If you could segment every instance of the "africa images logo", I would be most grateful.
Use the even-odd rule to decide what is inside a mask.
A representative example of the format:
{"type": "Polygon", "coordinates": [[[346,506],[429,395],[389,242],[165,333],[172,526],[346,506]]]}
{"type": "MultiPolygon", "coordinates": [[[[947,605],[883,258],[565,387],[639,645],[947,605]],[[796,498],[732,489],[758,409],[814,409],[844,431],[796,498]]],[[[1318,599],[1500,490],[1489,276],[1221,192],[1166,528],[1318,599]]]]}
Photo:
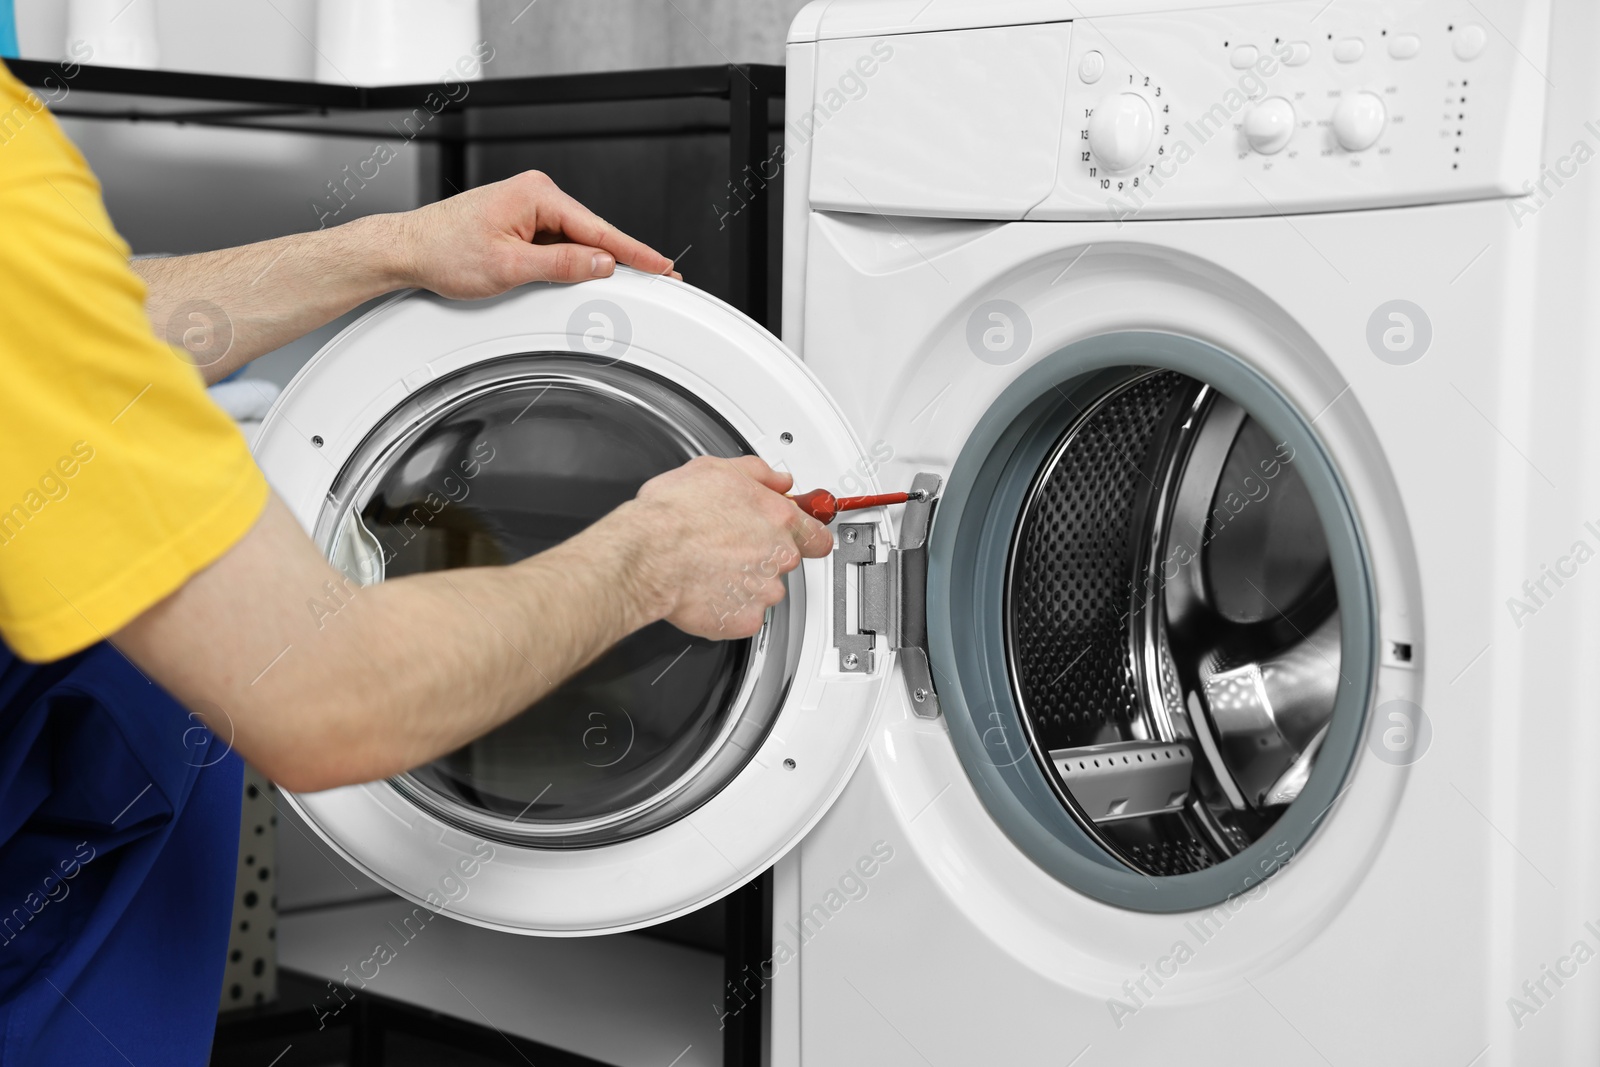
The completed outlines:
{"type": "Polygon", "coordinates": [[[1028,352],[1032,339],[1031,322],[1023,309],[1011,300],[995,299],[980,304],[969,316],[966,328],[966,338],[969,349],[980,361],[999,366],[1009,365],[1022,358],[1028,352]]]}
{"type": "Polygon", "coordinates": [[[1403,366],[1417,362],[1425,355],[1431,344],[1433,333],[1430,318],[1420,306],[1410,301],[1397,299],[1386,302],[1373,311],[1366,324],[1366,339],[1369,348],[1377,358],[1392,365],[1403,366]]]}

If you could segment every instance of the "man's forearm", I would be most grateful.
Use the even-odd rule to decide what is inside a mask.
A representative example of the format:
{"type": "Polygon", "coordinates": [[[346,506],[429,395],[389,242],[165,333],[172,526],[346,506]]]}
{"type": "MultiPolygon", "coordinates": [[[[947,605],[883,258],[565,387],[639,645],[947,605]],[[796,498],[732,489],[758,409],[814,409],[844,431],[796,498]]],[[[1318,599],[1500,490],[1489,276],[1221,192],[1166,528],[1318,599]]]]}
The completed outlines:
{"type": "Polygon", "coordinates": [[[330,228],[234,248],[185,256],[137,261],[132,265],[147,285],[147,312],[159,337],[188,351],[209,385],[256,357],[287,344],[373,298],[406,286],[397,243],[395,215],[376,215],[330,228]]]}
{"type": "Polygon", "coordinates": [[[509,567],[460,569],[399,579],[364,588],[345,580],[322,561],[281,503],[274,498],[256,528],[227,556],[116,636],[116,644],[267,774],[294,791],[308,791],[391,776],[447,753],[508,719],[544,696],[622,637],[657,617],[643,594],[626,580],[632,549],[624,519],[613,520],[529,560],[509,567]],[[249,615],[241,611],[240,591],[251,591],[249,615]]]}
{"type": "Polygon", "coordinates": [[[531,282],[571,283],[610,275],[619,262],[650,273],[676,273],[670,260],[604,222],[563,192],[543,173],[530,171],[408,212],[370,216],[335,227],[236,248],[181,257],[139,261],[133,265],[148,287],[147,311],[158,336],[187,350],[210,384],[258,356],[289,343],[368,300],[400,288],[417,287],[456,299],[483,299],[531,282]]]}
{"type": "Polygon", "coordinates": [[[392,776],[451,751],[506,721],[544,697],[620,639],[650,620],[616,579],[607,552],[591,538],[568,543],[515,566],[438,572],[361,589],[319,632],[306,631],[308,643],[332,637],[324,650],[307,644],[307,664],[283,672],[261,696],[283,708],[308,691],[326,694],[303,708],[307,731],[321,740],[327,758],[314,759],[288,782],[304,790],[392,776]]]}
{"type": "Polygon", "coordinates": [[[826,529],[783,496],[793,481],[753,456],[731,459],[703,457],[648,481],[637,496],[563,544],[514,565],[413,574],[363,588],[334,571],[275,495],[245,538],[182,587],[114,634],[112,639],[150,678],[168,689],[262,771],[291,790],[309,791],[384,778],[435,759],[495,727],[535,703],[625,635],[661,618],[700,637],[736,639],[758,634],[769,608],[785,596],[784,577],[805,556],[821,558],[832,545],[826,529]],[[705,500],[718,500],[719,522],[706,522],[705,500]]]}

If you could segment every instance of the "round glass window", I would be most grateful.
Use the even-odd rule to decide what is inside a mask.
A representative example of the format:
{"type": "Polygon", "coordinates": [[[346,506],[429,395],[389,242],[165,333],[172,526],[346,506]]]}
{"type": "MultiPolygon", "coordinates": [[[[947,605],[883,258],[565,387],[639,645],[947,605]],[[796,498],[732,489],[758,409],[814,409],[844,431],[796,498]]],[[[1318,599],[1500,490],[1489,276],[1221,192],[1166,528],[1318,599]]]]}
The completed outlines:
{"type": "Polygon", "coordinates": [[[1339,479],[1306,423],[1261,379],[1215,349],[1182,338],[1139,333],[1080,343],[1033,368],[1002,397],[953,472],[934,530],[933,563],[948,592],[929,591],[949,635],[941,674],[961,681],[948,707],[953,740],[1002,827],[1046,869],[1110,902],[1157,911],[1207,906],[1249,886],[1292,856],[1328,809],[1350,764],[1370,697],[1374,627],[1369,575],[1339,479]],[[1138,353],[1166,366],[1141,366],[1125,357],[1138,353]]]}
{"type": "MultiPolygon", "coordinates": [[[[318,538],[341,571],[361,584],[427,572],[516,562],[569,538],[636,494],[643,482],[700,454],[738,455],[747,450],[731,429],[704,406],[664,380],[635,369],[564,355],[538,355],[495,361],[442,380],[419,392],[383,421],[350,459],[331,491],[318,538]]],[[[595,845],[636,836],[687,814],[738,773],[776,715],[789,613],[797,607],[792,597],[771,614],[763,634],[752,640],[718,642],[691,637],[662,621],[636,632],[522,714],[467,746],[392,781],[411,800],[474,833],[547,848],[595,845]]]]}

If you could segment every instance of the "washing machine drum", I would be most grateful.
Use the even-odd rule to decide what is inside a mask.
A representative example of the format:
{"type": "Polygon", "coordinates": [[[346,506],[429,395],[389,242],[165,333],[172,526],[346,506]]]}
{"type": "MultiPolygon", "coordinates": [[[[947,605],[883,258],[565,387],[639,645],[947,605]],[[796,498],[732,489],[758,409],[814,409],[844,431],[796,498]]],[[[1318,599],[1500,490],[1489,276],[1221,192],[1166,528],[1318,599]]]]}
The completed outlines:
{"type": "MultiPolygon", "coordinates": [[[[1177,876],[1205,870],[1260,842],[1305,790],[1322,754],[1342,693],[1362,686],[1343,675],[1346,637],[1326,503],[1320,510],[1304,474],[1332,479],[1325,460],[1270,430],[1219,388],[1175,370],[1135,368],[1062,392],[1051,414],[1029,427],[1036,437],[1053,418],[1056,426],[1032,452],[1024,445],[995,483],[1017,482],[1016,506],[1007,510],[1002,489],[984,498],[985,521],[1001,527],[989,541],[1006,552],[998,599],[1008,700],[1023,729],[1028,755],[1062,807],[1100,851],[1143,876],[1177,876]]],[[[1011,738],[989,729],[984,769],[1018,758],[1011,738]]]]}

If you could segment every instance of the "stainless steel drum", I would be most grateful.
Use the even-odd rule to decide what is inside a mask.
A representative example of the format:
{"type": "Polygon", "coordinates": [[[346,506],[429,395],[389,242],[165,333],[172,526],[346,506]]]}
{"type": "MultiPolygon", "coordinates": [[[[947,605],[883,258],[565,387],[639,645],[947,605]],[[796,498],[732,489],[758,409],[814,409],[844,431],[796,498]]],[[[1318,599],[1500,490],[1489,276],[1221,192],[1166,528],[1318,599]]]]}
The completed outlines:
{"type": "Polygon", "coordinates": [[[988,812],[1018,847],[1059,880],[1120,906],[1165,912],[1205,907],[1250,888],[1296,855],[1328,812],[1353,759],[1371,700],[1377,650],[1371,571],[1346,489],[1310,423],[1259,373],[1220,349],[1173,334],[1127,333],[1088,339],[1051,354],[1018,376],[975,428],[949,478],[930,537],[929,650],[954,747],[988,812]]]}
{"type": "Polygon", "coordinates": [[[1184,874],[1210,865],[1257,839],[1304,787],[1332,714],[1340,665],[1339,608],[1326,541],[1289,443],[1275,440],[1233,401],[1207,386],[1172,371],[1150,371],[1103,395],[1070,423],[1037,476],[1014,531],[1006,587],[1011,679],[1036,754],[1062,800],[1097,841],[1128,865],[1150,875],[1184,874]]]}

